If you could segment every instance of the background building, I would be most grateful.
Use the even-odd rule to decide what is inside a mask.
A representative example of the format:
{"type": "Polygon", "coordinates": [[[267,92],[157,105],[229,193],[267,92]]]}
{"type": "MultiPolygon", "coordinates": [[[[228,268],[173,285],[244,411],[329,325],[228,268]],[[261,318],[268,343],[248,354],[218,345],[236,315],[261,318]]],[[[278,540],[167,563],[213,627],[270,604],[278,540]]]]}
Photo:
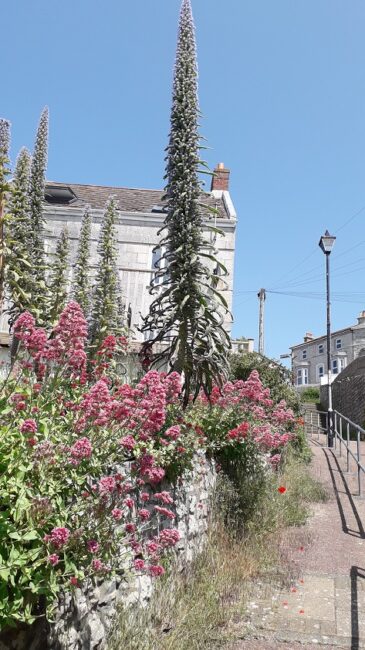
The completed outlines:
{"type": "MultiPolygon", "coordinates": [[[[131,319],[131,326],[134,331],[133,338],[137,341],[143,341],[143,336],[137,329],[141,324],[141,316],[147,314],[152,298],[149,292],[150,282],[156,270],[154,266],[160,256],[160,250],[152,252],[159,242],[158,232],[162,227],[165,215],[163,201],[164,192],[160,190],[139,189],[76,184],[70,183],[47,182],[45,194],[44,214],[45,220],[45,247],[49,260],[54,255],[58,238],[63,228],[67,226],[70,242],[70,257],[69,282],[71,283],[82,218],[85,206],[89,204],[92,217],[91,273],[95,274],[97,261],[97,245],[102,217],[106,203],[110,196],[114,197],[119,207],[118,221],[116,226],[118,250],[118,259],[117,264],[126,312],[130,309],[131,319]]],[[[214,238],[218,258],[227,268],[228,276],[218,284],[217,288],[224,294],[231,312],[232,304],[236,221],[236,213],[229,192],[229,179],[230,171],[221,162],[214,171],[210,192],[202,194],[202,204],[217,211],[213,214],[205,209],[206,222],[218,227],[225,235],[206,232],[207,237],[214,238]]],[[[6,346],[3,356],[7,354],[7,347],[9,339],[7,317],[3,315],[0,322],[0,345],[6,346]]],[[[230,333],[232,322],[228,316],[224,325],[230,333]]]]}
{"type": "MultiPolygon", "coordinates": [[[[326,336],[315,337],[309,331],[304,337],[304,342],[291,347],[291,352],[293,379],[293,383],[299,388],[309,386],[318,386],[323,382],[327,381],[327,351],[326,336]]],[[[333,377],[340,373],[348,364],[361,355],[365,353],[365,311],[362,311],[359,316],[357,324],[331,333],[331,369],[333,377]]]]}

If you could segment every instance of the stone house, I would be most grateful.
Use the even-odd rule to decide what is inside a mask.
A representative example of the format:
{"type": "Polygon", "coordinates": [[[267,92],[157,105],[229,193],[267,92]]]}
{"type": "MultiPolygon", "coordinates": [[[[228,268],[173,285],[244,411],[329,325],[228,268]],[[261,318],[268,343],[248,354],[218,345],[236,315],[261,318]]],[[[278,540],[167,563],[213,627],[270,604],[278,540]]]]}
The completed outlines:
{"type": "MultiPolygon", "coordinates": [[[[299,389],[310,386],[318,386],[322,383],[327,383],[327,349],[326,336],[314,337],[309,331],[304,337],[304,342],[291,347],[291,355],[293,378],[294,385],[299,389]]],[[[365,352],[365,310],[359,315],[357,324],[331,333],[331,372],[333,379],[351,362],[365,352]]]]}
{"type": "MultiPolygon", "coordinates": [[[[46,185],[44,209],[45,225],[45,247],[48,258],[52,260],[55,251],[57,240],[65,225],[68,229],[70,241],[70,255],[69,282],[71,283],[82,218],[85,206],[89,204],[93,220],[91,252],[91,273],[95,274],[97,263],[97,244],[102,216],[109,196],[113,196],[119,207],[117,227],[118,269],[126,312],[129,312],[133,337],[137,341],[142,341],[144,336],[137,330],[141,323],[141,315],[146,315],[153,297],[149,293],[150,282],[156,270],[154,266],[160,255],[159,250],[153,251],[159,241],[158,232],[162,226],[164,218],[163,191],[159,190],[140,189],[54,182],[48,181],[46,185]]],[[[229,191],[229,180],[230,172],[221,162],[214,171],[210,191],[202,194],[202,204],[216,210],[214,214],[205,209],[204,214],[206,221],[220,229],[225,235],[207,233],[207,237],[214,238],[218,259],[226,266],[229,275],[225,279],[227,284],[218,281],[218,288],[224,295],[231,311],[232,304],[235,239],[237,217],[229,191]]],[[[6,315],[2,315],[0,322],[0,343],[3,349],[3,359],[7,354],[9,335],[6,315]]],[[[225,327],[229,333],[231,326],[231,317],[227,317],[225,327]]]]}

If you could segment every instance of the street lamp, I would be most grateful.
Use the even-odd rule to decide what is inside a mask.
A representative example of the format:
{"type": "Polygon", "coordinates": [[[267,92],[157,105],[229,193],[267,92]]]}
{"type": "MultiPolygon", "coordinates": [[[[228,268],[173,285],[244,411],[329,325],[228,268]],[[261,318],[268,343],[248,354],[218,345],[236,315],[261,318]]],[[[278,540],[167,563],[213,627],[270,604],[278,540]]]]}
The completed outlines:
{"type": "Polygon", "coordinates": [[[320,238],[319,245],[326,257],[326,291],[327,313],[327,366],[328,388],[328,406],[327,429],[328,447],[333,447],[333,437],[332,420],[333,416],[332,399],[331,374],[331,333],[330,310],[330,276],[329,257],[335,242],[336,237],[329,234],[328,230],[326,230],[325,234],[320,238]]]}

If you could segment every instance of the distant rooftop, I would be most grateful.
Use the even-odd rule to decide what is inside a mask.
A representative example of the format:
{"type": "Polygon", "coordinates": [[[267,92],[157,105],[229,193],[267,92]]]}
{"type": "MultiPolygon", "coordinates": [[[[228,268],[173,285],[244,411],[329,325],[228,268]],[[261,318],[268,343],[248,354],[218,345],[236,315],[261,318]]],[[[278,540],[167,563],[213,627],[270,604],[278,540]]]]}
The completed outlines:
{"type": "MultiPolygon", "coordinates": [[[[163,199],[164,191],[159,190],[102,186],[46,181],[45,199],[48,204],[61,207],[82,207],[88,204],[93,209],[103,209],[109,197],[113,196],[118,204],[119,209],[123,212],[148,213],[159,213],[164,212],[164,204],[163,199]]],[[[217,218],[229,219],[230,215],[223,198],[209,193],[201,193],[201,203],[218,210],[217,218]]],[[[213,213],[203,209],[206,215],[215,217],[213,213]]]]}

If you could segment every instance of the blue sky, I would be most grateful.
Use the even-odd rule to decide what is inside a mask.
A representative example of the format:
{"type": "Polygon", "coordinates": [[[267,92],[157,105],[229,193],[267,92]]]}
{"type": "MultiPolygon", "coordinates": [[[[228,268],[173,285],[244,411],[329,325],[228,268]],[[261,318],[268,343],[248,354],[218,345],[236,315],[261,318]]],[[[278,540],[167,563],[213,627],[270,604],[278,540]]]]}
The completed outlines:
{"type": "MultiPolygon", "coordinates": [[[[258,302],[256,294],[260,287],[288,293],[313,292],[320,294],[324,289],[324,257],[316,243],[326,228],[338,235],[332,256],[333,328],[340,328],[356,322],[356,315],[365,305],[365,45],[364,33],[365,3],[361,0],[192,0],[197,32],[200,78],[200,101],[203,115],[201,131],[209,143],[206,159],[212,167],[221,160],[231,169],[231,194],[239,216],[235,278],[234,334],[257,338],[258,302]]],[[[162,187],[169,118],[172,74],[180,0],[136,0],[132,3],[115,0],[63,0],[62,4],[43,0],[18,0],[12,3],[2,1],[2,44],[3,60],[0,114],[12,121],[12,158],[23,144],[31,147],[42,106],[49,104],[51,120],[48,177],[53,180],[139,187],[162,187]]],[[[266,305],[266,352],[275,358],[300,341],[305,332],[325,333],[325,305],[323,299],[269,293],[266,305]]]]}

